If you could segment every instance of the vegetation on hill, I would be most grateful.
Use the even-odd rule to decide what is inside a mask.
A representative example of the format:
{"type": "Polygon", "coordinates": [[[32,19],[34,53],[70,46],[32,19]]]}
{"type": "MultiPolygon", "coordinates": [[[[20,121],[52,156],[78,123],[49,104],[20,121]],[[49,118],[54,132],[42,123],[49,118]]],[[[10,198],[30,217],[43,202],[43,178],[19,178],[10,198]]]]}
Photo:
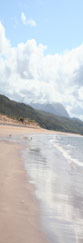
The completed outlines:
{"type": "Polygon", "coordinates": [[[23,119],[27,118],[25,119],[33,120],[37,123],[42,127],[46,129],[59,131],[66,132],[77,133],[83,135],[83,122],[77,119],[76,120],[74,119],[63,117],[62,117],[49,113],[43,111],[39,111],[34,109],[30,106],[25,104],[10,100],[10,99],[2,95],[0,95],[0,112],[1,114],[9,116],[11,118],[19,120],[20,118],[23,119]]]}
{"type": "Polygon", "coordinates": [[[45,125],[47,129],[59,131],[73,133],[77,133],[83,135],[83,122],[80,120],[74,120],[71,118],[62,117],[54,115],[53,114],[42,111],[39,111],[40,117],[40,118],[42,121],[43,127],[45,123],[45,125]]]}

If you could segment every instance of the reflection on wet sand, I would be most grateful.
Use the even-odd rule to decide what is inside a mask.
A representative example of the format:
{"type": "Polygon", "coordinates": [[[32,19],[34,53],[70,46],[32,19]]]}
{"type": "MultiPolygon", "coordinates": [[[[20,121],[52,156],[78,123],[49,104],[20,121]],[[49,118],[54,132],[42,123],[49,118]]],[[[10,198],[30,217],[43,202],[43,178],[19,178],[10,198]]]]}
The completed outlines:
{"type": "Polygon", "coordinates": [[[82,172],[81,168],[76,166],[72,167],[71,163],[67,163],[66,159],[62,155],[57,149],[52,147],[52,146],[49,142],[49,137],[44,135],[36,137],[34,136],[31,142],[31,146],[26,150],[26,167],[30,174],[33,183],[35,184],[37,197],[40,198],[42,211],[41,212],[41,216],[43,220],[44,227],[46,231],[51,243],[83,243],[83,179],[82,172]],[[28,162],[27,160],[28,156],[28,162]]]}

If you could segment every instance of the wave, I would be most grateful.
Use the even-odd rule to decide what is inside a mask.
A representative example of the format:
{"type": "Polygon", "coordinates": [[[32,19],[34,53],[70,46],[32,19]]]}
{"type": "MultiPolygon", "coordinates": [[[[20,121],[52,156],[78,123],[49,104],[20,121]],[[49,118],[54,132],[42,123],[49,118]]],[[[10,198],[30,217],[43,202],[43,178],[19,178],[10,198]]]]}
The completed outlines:
{"type": "Polygon", "coordinates": [[[69,163],[73,163],[77,165],[78,166],[79,166],[83,167],[83,162],[78,160],[79,159],[73,158],[72,157],[69,152],[70,152],[70,148],[74,148],[72,146],[68,144],[67,146],[66,144],[67,150],[62,147],[59,143],[58,141],[57,143],[57,140],[54,136],[54,138],[50,140],[50,142],[55,148],[59,150],[68,161],[69,163]]]}

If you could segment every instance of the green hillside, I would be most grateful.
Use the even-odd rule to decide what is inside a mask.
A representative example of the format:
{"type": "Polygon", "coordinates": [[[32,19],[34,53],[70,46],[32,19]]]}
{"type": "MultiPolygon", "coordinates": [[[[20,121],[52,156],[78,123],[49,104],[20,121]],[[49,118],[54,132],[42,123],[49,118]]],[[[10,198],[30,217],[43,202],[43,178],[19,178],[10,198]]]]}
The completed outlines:
{"type": "Polygon", "coordinates": [[[60,131],[64,132],[77,133],[83,135],[83,122],[80,120],[74,120],[70,118],[67,118],[54,115],[50,113],[42,112],[44,111],[40,111],[39,110],[40,118],[42,121],[43,126],[45,123],[46,128],[52,130],[60,131]]]}
{"type": "Polygon", "coordinates": [[[6,97],[7,96],[0,95],[0,113],[8,116],[14,119],[19,119],[20,117],[32,119],[30,120],[37,120],[38,122],[38,117],[37,113],[33,108],[28,105],[14,101],[13,101],[6,97]]]}
{"type": "Polygon", "coordinates": [[[33,120],[38,123],[41,127],[51,130],[53,130],[67,132],[77,133],[83,135],[83,122],[77,119],[74,119],[57,116],[50,113],[49,113],[42,111],[38,111],[34,109],[30,106],[25,104],[13,101],[6,97],[2,95],[0,95],[0,113],[8,116],[14,119],[18,119],[17,120],[21,117],[22,118],[27,118],[31,120],[33,120]]]}

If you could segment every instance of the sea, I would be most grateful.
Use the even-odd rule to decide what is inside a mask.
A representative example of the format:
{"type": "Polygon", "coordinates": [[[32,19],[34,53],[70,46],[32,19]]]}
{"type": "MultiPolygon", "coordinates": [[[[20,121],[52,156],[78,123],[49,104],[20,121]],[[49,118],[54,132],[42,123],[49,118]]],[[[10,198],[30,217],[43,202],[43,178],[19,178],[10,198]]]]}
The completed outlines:
{"type": "Polygon", "coordinates": [[[43,134],[35,134],[29,136],[28,139],[26,149],[23,153],[24,158],[25,162],[25,166],[26,170],[30,177],[30,183],[34,184],[35,190],[35,194],[40,203],[41,212],[40,216],[41,218],[41,222],[43,229],[46,233],[48,239],[50,243],[83,243],[83,137],[76,135],[69,135],[55,134],[51,135],[43,134]]]}
{"type": "Polygon", "coordinates": [[[4,140],[8,139],[10,141],[23,144],[23,148],[22,154],[24,161],[26,170],[29,177],[29,183],[34,184],[34,191],[35,195],[39,202],[40,206],[40,218],[41,226],[47,237],[49,243],[83,243],[83,136],[77,135],[59,134],[53,133],[55,134],[29,134],[25,136],[15,137],[4,138],[4,140]]]}

